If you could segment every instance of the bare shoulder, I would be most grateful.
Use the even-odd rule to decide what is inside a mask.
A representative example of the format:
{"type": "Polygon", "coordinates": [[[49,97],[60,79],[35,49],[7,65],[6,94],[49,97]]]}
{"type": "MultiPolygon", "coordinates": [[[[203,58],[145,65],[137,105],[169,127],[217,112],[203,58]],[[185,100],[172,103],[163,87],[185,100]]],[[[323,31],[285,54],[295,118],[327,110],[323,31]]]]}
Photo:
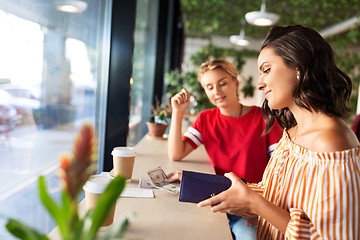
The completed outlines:
{"type": "Polygon", "coordinates": [[[312,151],[321,152],[330,152],[341,151],[353,148],[359,146],[359,142],[356,136],[352,130],[348,127],[346,123],[339,119],[335,119],[330,121],[323,125],[323,127],[318,129],[318,131],[314,132],[314,136],[311,149],[312,151]]]}

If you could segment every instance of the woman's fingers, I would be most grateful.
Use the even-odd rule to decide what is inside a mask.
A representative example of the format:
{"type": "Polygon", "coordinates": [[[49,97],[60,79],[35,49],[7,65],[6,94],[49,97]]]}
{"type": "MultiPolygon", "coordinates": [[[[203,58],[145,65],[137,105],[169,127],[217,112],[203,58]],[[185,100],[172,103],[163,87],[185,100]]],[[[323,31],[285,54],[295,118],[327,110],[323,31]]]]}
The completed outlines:
{"type": "Polygon", "coordinates": [[[171,172],[171,173],[167,175],[168,179],[168,183],[169,182],[181,181],[182,174],[182,170],[177,170],[173,172],[171,172]]]}
{"type": "Polygon", "coordinates": [[[187,91],[187,90],[183,88],[182,90],[171,98],[172,105],[179,106],[184,105],[184,107],[187,107],[190,103],[190,95],[187,91]]]}
{"type": "Polygon", "coordinates": [[[223,200],[222,196],[217,195],[215,196],[210,198],[203,201],[199,203],[198,204],[199,207],[203,207],[210,206],[213,213],[220,212],[220,213],[224,213],[228,212],[228,207],[227,209],[226,204],[223,200]]]}
{"type": "Polygon", "coordinates": [[[173,99],[175,102],[176,103],[179,105],[180,105],[186,102],[184,95],[181,93],[179,93],[173,97],[173,99]]]}
{"type": "Polygon", "coordinates": [[[181,95],[184,101],[185,102],[189,100],[190,100],[190,94],[188,92],[185,88],[183,88],[180,93],[181,93],[181,95]]]}
{"type": "Polygon", "coordinates": [[[179,101],[179,104],[184,103],[190,100],[190,95],[187,91],[187,90],[183,88],[176,96],[177,96],[177,100],[179,101]]]}
{"type": "Polygon", "coordinates": [[[181,98],[182,101],[183,99],[184,103],[187,99],[187,95],[185,91],[184,90],[183,88],[179,93],[179,94],[181,98]]]}
{"type": "Polygon", "coordinates": [[[218,212],[223,213],[229,212],[228,211],[229,209],[224,205],[227,205],[223,202],[218,202],[220,203],[216,203],[211,206],[211,211],[214,213],[218,212]]]}
{"type": "Polygon", "coordinates": [[[211,198],[204,200],[198,203],[197,206],[199,207],[203,207],[210,206],[214,204],[213,201],[213,199],[211,198]]]}
{"type": "Polygon", "coordinates": [[[238,179],[239,181],[239,178],[235,173],[231,172],[227,173],[225,173],[224,176],[228,178],[233,182],[237,181],[238,179]]]}
{"type": "Polygon", "coordinates": [[[246,197],[244,194],[246,191],[247,185],[238,178],[236,174],[232,173],[226,173],[225,176],[229,178],[232,182],[232,186],[228,190],[224,191],[213,197],[205,200],[197,204],[201,207],[211,206],[211,211],[214,212],[238,213],[247,212],[247,208],[246,197]]]}
{"type": "Polygon", "coordinates": [[[198,204],[199,207],[203,207],[210,206],[214,207],[222,202],[223,198],[221,193],[219,194],[214,196],[200,202],[198,204]]]}

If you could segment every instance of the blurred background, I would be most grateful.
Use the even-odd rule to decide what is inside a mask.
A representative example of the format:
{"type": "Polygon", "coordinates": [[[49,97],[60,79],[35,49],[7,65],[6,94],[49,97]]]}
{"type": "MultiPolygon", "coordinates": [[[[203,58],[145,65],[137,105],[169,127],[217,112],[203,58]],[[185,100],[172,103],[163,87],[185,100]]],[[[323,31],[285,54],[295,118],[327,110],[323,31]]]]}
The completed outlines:
{"type": "Polygon", "coordinates": [[[353,83],[353,94],[349,105],[353,112],[346,119],[351,122],[356,112],[360,112],[357,108],[360,76],[359,72],[360,58],[360,33],[359,29],[360,23],[360,5],[358,0],[344,1],[327,0],[323,1],[300,0],[278,1],[274,0],[258,1],[225,1],[181,0],[185,33],[185,52],[182,70],[186,72],[196,65],[195,69],[207,57],[231,57],[241,71],[240,78],[244,80],[243,85],[243,101],[258,104],[263,100],[256,93],[252,94],[249,78],[252,77],[254,87],[258,79],[258,75],[252,58],[257,56],[258,51],[267,32],[274,24],[281,25],[301,24],[309,26],[320,32],[323,37],[328,41],[335,51],[337,58],[337,63],[341,69],[351,76],[353,83]],[[244,19],[251,12],[258,12],[259,17],[270,15],[270,19],[276,21],[269,26],[257,25],[244,19]],[[240,46],[230,41],[232,35],[248,40],[240,46]],[[248,98],[255,95],[254,99],[248,98]]]}

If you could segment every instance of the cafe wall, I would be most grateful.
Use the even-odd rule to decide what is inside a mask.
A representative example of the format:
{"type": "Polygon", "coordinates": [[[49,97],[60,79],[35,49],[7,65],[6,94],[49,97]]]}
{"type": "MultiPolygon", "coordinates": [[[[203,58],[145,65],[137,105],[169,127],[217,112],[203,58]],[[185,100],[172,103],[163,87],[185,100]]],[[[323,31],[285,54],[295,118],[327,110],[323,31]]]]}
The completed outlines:
{"type": "MultiPolygon", "coordinates": [[[[215,37],[203,38],[195,38],[187,37],[185,41],[184,54],[184,61],[182,65],[182,71],[185,72],[194,70],[197,71],[197,70],[193,65],[190,59],[193,54],[197,52],[202,48],[208,46],[210,42],[215,46],[221,48],[234,48],[237,50],[242,50],[243,48],[236,46],[231,44],[228,38],[216,36],[215,37]]],[[[255,88],[259,78],[259,72],[257,68],[257,58],[245,58],[246,62],[242,69],[241,73],[239,74],[240,88],[245,84],[245,80],[252,76],[252,84],[255,88]]],[[[255,89],[253,97],[245,97],[243,93],[239,90],[239,97],[242,104],[248,105],[252,105],[261,106],[264,98],[262,93],[256,90],[255,89]]],[[[261,40],[253,40],[249,46],[247,46],[247,49],[258,51],[260,49],[262,42],[261,40]]],[[[227,60],[234,62],[231,57],[227,60]]]]}

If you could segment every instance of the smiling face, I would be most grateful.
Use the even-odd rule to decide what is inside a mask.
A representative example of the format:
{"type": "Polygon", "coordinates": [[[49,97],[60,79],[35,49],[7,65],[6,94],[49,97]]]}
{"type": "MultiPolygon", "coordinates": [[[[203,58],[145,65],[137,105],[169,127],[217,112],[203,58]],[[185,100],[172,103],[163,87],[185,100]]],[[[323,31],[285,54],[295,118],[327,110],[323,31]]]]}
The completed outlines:
{"type": "Polygon", "coordinates": [[[268,101],[268,104],[271,109],[281,109],[286,107],[290,107],[294,104],[293,99],[293,93],[295,88],[298,84],[299,80],[297,78],[298,72],[295,68],[291,68],[286,65],[281,57],[275,54],[275,52],[271,48],[267,47],[262,50],[258,58],[258,66],[260,73],[260,80],[257,86],[258,90],[264,91],[265,97],[268,101]]]}
{"type": "Polygon", "coordinates": [[[201,80],[201,84],[204,89],[207,96],[211,102],[211,103],[220,108],[225,107],[231,106],[231,104],[238,104],[237,90],[239,86],[239,80],[235,79],[230,75],[220,68],[215,68],[217,69],[207,71],[202,75],[201,80]]]}

